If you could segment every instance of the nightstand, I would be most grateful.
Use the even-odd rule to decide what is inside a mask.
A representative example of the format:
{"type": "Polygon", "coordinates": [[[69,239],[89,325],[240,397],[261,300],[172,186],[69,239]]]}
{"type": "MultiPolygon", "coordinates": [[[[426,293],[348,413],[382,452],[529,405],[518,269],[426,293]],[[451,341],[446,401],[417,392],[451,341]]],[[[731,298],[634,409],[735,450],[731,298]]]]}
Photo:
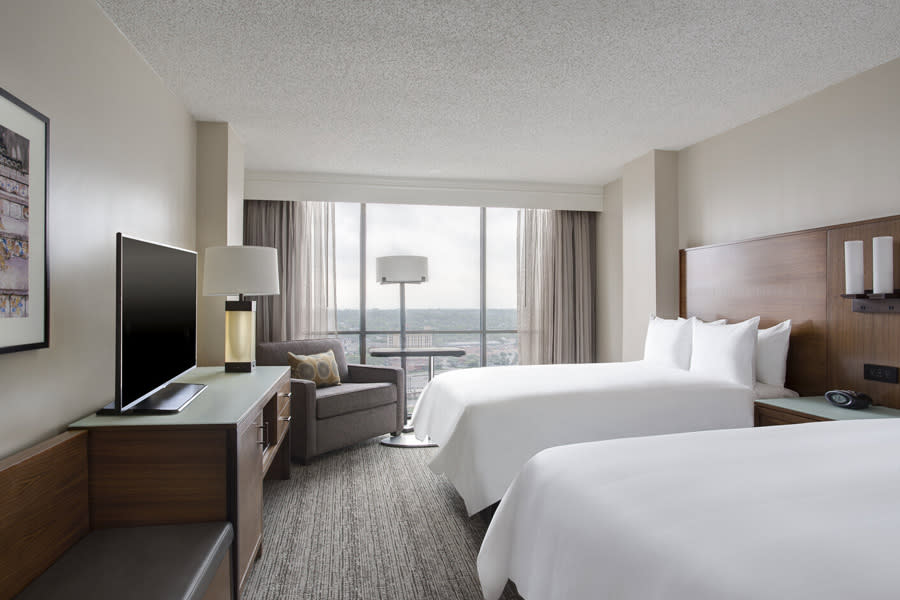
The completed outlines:
{"type": "Polygon", "coordinates": [[[754,425],[758,427],[765,426],[795,424],[821,421],[896,418],[900,417],[900,410],[893,409],[881,406],[871,406],[866,409],[857,410],[841,408],[834,406],[823,396],[812,397],[786,398],[759,400],[755,401],[754,425]]]}

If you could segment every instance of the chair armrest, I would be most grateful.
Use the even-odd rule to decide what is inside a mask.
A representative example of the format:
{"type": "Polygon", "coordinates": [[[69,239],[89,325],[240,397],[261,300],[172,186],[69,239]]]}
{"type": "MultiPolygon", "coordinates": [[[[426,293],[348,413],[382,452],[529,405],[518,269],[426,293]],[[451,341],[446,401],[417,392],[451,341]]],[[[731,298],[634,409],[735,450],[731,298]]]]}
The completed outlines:
{"type": "Polygon", "coordinates": [[[291,378],[291,437],[292,455],[305,461],[316,454],[316,386],[314,381],[291,378]]]}
{"type": "Polygon", "coordinates": [[[377,383],[381,382],[398,384],[402,382],[403,376],[403,372],[402,368],[394,367],[354,364],[347,364],[350,377],[350,382],[357,383],[377,383]]]}
{"type": "Polygon", "coordinates": [[[351,381],[357,383],[391,383],[395,385],[397,390],[397,411],[396,432],[401,431],[406,421],[405,373],[402,368],[354,364],[347,364],[351,381]]]}

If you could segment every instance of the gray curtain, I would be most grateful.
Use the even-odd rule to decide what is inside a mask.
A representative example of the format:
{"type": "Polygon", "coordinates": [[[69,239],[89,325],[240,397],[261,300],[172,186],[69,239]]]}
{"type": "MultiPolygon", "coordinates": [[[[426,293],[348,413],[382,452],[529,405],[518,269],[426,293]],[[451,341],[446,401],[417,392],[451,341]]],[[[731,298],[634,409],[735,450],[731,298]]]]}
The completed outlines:
{"type": "Polygon", "coordinates": [[[594,361],[595,319],[594,315],[596,243],[595,228],[596,216],[593,212],[523,209],[518,212],[518,324],[521,364],[582,363],[594,361]]]}
{"type": "Polygon", "coordinates": [[[257,297],[257,341],[261,342],[316,338],[333,333],[336,329],[335,321],[334,208],[333,203],[246,200],[244,204],[244,244],[277,247],[278,254],[281,295],[257,297]]]}

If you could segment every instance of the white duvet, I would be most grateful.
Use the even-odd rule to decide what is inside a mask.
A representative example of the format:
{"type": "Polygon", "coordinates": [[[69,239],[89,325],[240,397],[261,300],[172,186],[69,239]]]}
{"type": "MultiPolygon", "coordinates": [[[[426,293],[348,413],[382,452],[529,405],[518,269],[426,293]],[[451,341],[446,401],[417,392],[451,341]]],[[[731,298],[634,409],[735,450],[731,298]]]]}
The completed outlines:
{"type": "Polygon", "coordinates": [[[418,438],[428,436],[440,446],[429,465],[433,471],[447,475],[463,499],[470,515],[499,501],[522,466],[539,451],[559,445],[616,438],[724,428],[752,427],[754,393],[748,388],[712,380],[680,369],[662,367],[641,362],[492,367],[452,371],[440,374],[422,392],[411,420],[418,438]]]}
{"type": "Polygon", "coordinates": [[[608,600],[894,599],[900,596],[900,508],[900,419],[831,422],[617,440],[554,448],[538,454],[523,469],[501,503],[488,530],[477,560],[485,599],[496,600],[509,578],[526,600],[608,600]]]}

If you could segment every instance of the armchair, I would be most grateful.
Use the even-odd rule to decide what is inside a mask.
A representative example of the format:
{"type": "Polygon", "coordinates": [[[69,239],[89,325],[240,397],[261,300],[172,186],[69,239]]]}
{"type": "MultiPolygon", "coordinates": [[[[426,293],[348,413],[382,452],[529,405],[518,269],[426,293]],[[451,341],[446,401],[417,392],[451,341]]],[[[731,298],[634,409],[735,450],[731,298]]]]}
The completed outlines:
{"type": "Polygon", "coordinates": [[[405,394],[403,370],[398,368],[351,364],[347,364],[341,341],[335,339],[316,339],[261,343],[257,347],[256,356],[258,365],[288,365],[288,352],[300,355],[316,354],[333,350],[342,385],[319,388],[311,380],[291,379],[291,458],[306,464],[312,457],[376,436],[388,433],[400,434],[405,420],[405,394]]]}

